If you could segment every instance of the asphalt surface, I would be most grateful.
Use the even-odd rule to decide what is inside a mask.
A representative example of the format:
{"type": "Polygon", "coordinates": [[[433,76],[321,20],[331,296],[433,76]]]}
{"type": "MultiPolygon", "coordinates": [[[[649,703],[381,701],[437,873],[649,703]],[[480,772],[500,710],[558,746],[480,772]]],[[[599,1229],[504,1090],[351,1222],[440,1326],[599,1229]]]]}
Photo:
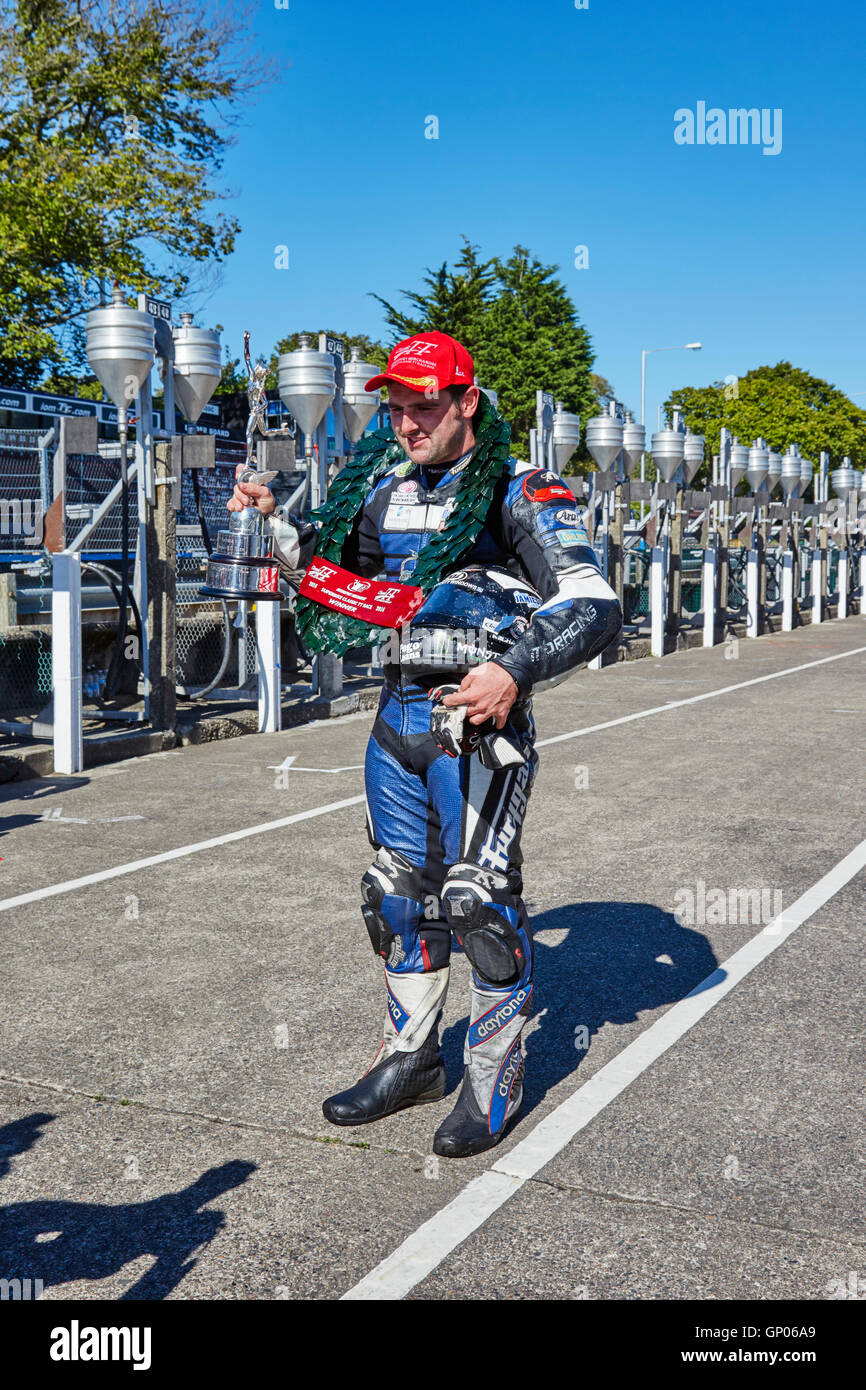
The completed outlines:
{"type": "MultiPolygon", "coordinates": [[[[538,949],[536,1014],[527,1029],[527,1097],[521,1121],[498,1150],[467,1161],[434,1160],[430,1138],[458,1089],[468,1006],[467,961],[456,956],[443,1033],[450,1083],[447,1100],[356,1130],[333,1130],[321,1116],[321,1099],[357,1079],[376,1050],[383,1006],[381,976],[360,918],[358,881],[369,861],[359,767],[373,716],[366,713],[286,732],[198,746],[0,790],[0,1278],[42,1278],[45,1299],[337,1299],[377,1266],[762,929],[762,920],[677,921],[685,890],[764,890],[773,910],[790,905],[865,839],[866,621],[854,619],[739,643],[734,660],[720,647],[582,673],[534,702],[540,740],[590,728],[596,731],[545,746],[524,833],[525,879],[538,949]],[[9,907],[10,899],[153,858],[158,861],[9,907]],[[161,859],[170,851],[336,806],[232,841],[161,859]],[[804,670],[670,709],[663,706],[804,665],[804,670]],[[595,726],[648,710],[648,716],[596,730],[595,726]]],[[[406,1291],[409,1299],[827,1299],[837,1282],[866,1276],[862,1131],[864,871],[860,871],[558,1151],[493,1214],[406,1291]]]]}

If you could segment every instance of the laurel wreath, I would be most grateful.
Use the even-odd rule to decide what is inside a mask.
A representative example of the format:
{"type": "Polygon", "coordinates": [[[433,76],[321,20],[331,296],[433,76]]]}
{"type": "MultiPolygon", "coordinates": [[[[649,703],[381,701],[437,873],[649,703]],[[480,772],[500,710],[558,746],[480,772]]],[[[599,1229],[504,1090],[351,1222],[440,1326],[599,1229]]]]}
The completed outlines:
{"type": "MultiPolygon", "coordinates": [[[[511,428],[483,392],[473,422],[477,440],[455,497],[455,505],[442,531],[435,534],[421,548],[411,582],[427,595],[444,576],[453,571],[471,548],[484,525],[495,488],[509,456],[511,428]]],[[[390,428],[374,432],[359,443],[354,455],[330,486],[327,501],[312,513],[311,520],[321,526],[314,557],[340,563],[343,545],[372,486],[405,455],[390,428]]],[[[352,647],[381,642],[392,631],[327,608],[310,597],[298,596],[295,617],[297,631],[307,649],[341,656],[352,647]]]]}

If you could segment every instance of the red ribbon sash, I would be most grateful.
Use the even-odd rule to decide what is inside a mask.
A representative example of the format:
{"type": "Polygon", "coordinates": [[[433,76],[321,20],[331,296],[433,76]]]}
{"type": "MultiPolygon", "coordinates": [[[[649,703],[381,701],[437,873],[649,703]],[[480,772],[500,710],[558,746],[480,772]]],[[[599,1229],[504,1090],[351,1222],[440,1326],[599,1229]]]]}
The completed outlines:
{"type": "Polygon", "coordinates": [[[398,628],[412,617],[425,602],[421,587],[364,579],[328,560],[316,559],[309,566],[299,587],[301,594],[327,607],[375,625],[390,628],[398,628]]]}

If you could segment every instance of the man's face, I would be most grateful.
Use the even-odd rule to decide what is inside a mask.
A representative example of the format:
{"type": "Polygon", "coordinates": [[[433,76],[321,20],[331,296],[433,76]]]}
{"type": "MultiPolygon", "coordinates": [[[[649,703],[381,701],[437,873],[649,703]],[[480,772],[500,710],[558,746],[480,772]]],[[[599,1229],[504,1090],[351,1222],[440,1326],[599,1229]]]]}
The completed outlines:
{"type": "Polygon", "coordinates": [[[478,401],[477,387],[470,387],[460,401],[455,402],[447,387],[437,396],[415,391],[399,383],[389,382],[389,403],[392,425],[396,438],[412,462],[421,466],[433,466],[454,460],[473,446],[474,438],[470,422],[478,401]]]}

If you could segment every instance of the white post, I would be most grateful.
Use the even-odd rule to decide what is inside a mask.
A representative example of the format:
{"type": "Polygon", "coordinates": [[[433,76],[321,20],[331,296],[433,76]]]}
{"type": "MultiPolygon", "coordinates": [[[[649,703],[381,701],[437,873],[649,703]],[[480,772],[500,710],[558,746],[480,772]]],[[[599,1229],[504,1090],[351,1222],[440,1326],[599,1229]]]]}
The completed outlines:
{"type": "Polygon", "coordinates": [[[837,576],[838,594],[838,601],[837,616],[840,620],[848,617],[849,560],[849,553],[847,549],[839,551],[837,576]]]}
{"type": "Polygon", "coordinates": [[[747,555],[746,579],[747,613],[746,636],[754,639],[759,633],[759,570],[758,565],[759,559],[757,550],[748,550],[747,555]]]}
{"type": "Polygon", "coordinates": [[[861,615],[866,616],[866,550],[860,554],[859,573],[860,601],[860,611],[861,615]]]}
{"type": "Polygon", "coordinates": [[[280,601],[258,601],[255,606],[258,691],[258,732],[278,732],[281,728],[281,709],[280,614],[280,601]]]}
{"type": "Polygon", "coordinates": [[[703,647],[712,647],[715,643],[717,580],[717,549],[713,544],[704,549],[702,581],[703,633],[703,647]]]}
{"type": "Polygon", "coordinates": [[[792,552],[787,550],[782,557],[782,631],[789,632],[793,630],[794,597],[794,557],[792,552]]]}
{"type": "Polygon", "coordinates": [[[53,592],[52,597],[52,675],[54,698],[53,742],[54,750],[54,771],[65,775],[83,771],[81,602],[81,570],[79,556],[63,550],[52,557],[53,592]]]}
{"type": "Polygon", "coordinates": [[[664,656],[664,643],[665,553],[663,548],[657,546],[652,548],[650,575],[651,655],[656,656],[664,656]]]}
{"type": "Polygon", "coordinates": [[[824,561],[825,552],[816,546],[813,552],[811,572],[812,616],[812,625],[822,623],[822,596],[824,561]]]}

